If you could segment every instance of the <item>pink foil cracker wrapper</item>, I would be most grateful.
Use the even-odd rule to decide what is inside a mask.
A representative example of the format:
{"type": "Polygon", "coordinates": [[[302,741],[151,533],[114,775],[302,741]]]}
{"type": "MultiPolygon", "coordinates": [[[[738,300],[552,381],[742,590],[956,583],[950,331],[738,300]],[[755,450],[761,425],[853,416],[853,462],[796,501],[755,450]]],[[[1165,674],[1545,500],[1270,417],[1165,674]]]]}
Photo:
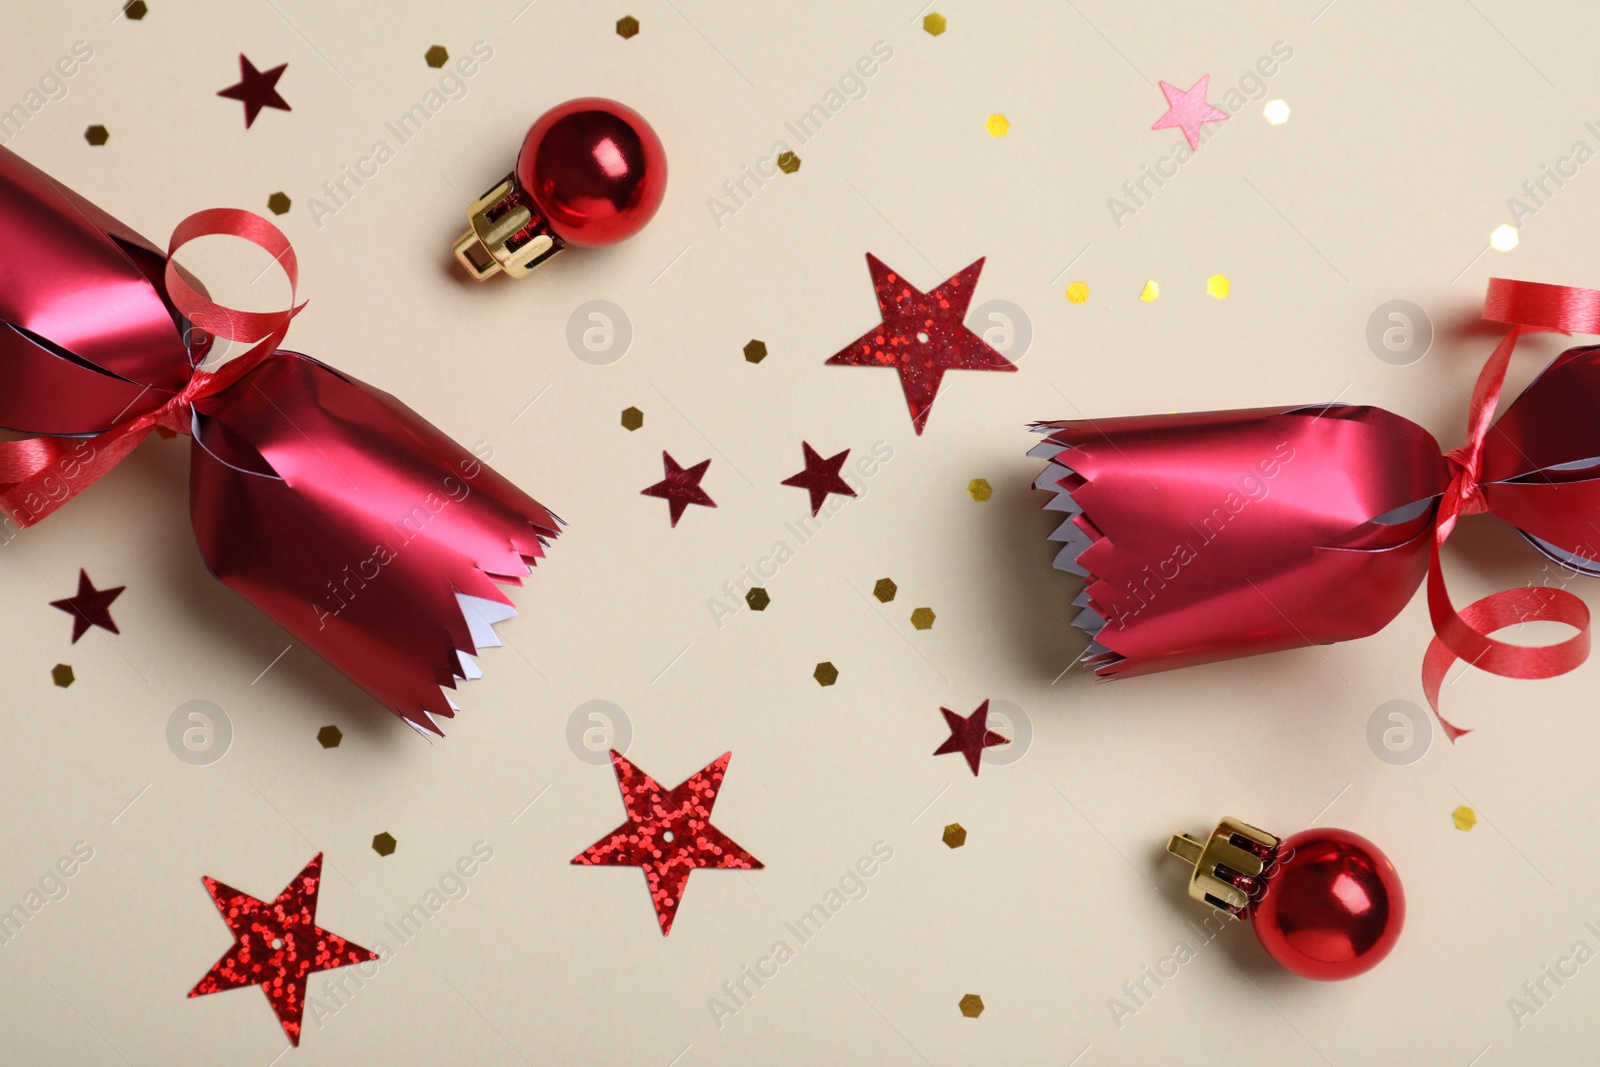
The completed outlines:
{"type": "Polygon", "coordinates": [[[90,485],[158,426],[192,435],[190,513],[201,554],[212,573],[419,731],[433,733],[458,707],[444,692],[481,673],[473,658],[481,648],[500,644],[493,627],[516,613],[502,586],[518,584],[560,529],[558,518],[395,398],[303,355],[276,348],[299,306],[273,314],[235,312],[209,302],[169,255],[197,235],[231,234],[257,243],[278,259],[293,286],[298,276],[292,250],[280,231],[254,214],[220,208],[181,222],[166,254],[5,149],[0,149],[0,426],[26,438],[0,443],[0,508],[15,525],[32,526],[90,485]],[[212,373],[201,368],[212,335],[260,343],[212,373]]]}

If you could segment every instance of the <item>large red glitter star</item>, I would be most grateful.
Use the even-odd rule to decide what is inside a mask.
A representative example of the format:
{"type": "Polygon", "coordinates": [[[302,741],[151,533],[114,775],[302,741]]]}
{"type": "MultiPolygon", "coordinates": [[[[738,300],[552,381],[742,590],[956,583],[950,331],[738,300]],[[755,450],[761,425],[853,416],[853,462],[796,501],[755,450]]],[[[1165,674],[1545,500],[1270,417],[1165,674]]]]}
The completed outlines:
{"type": "Polygon", "coordinates": [[[663,455],[665,476],[663,480],[641,491],[641,495],[648,495],[668,500],[671,524],[674,528],[690,503],[713,508],[717,506],[699,484],[711,461],[707,459],[689,468],[683,468],[664,450],[663,455]]]}
{"type": "Polygon", "coordinates": [[[286,68],[286,62],[266,71],[258,71],[247,57],[240,53],[241,81],[218,92],[219,96],[242,101],[245,108],[245,123],[247,130],[252,124],[264,106],[290,111],[291,107],[279,94],[274,86],[286,68]]]}
{"type": "Polygon", "coordinates": [[[101,590],[95,588],[84,570],[80,569],[77,593],[73,597],[52,601],[50,605],[73,615],[72,643],[76,643],[92,625],[101,627],[113,633],[120,632],[109,612],[109,605],[124,591],[125,586],[101,590]]]}
{"type": "Polygon", "coordinates": [[[628,820],[572,860],[575,865],[642,866],[663,935],[669,934],[691,870],[702,868],[761,869],[762,863],[708,822],[731,756],[728,752],[669,792],[614,749],[611,754],[628,820]]]}
{"type": "Polygon", "coordinates": [[[962,753],[974,775],[978,775],[982,749],[1010,743],[1008,738],[987,728],[989,702],[986,698],[971,716],[963,717],[946,708],[940,709],[952,734],[933,754],[962,753]]]}
{"type": "Polygon", "coordinates": [[[377,955],[315,925],[314,921],[322,858],[320,852],[271,904],[205,877],[202,881],[235,938],[235,943],[187,995],[191,997],[260,984],[293,1046],[299,1043],[307,980],[311,973],[376,960],[377,955]]]}
{"type": "Polygon", "coordinates": [[[946,369],[1014,371],[1018,368],[962,323],[985,259],[981,258],[928,293],[920,292],[870,253],[866,256],[883,322],[826,361],[828,365],[892,367],[899,371],[916,433],[922,434],[946,369]]]}
{"type": "Polygon", "coordinates": [[[831,493],[854,497],[856,493],[841,476],[842,467],[849,454],[849,449],[825,459],[818,454],[808,443],[803,441],[802,446],[805,466],[804,470],[782,481],[782,485],[806,488],[809,492],[813,516],[817,515],[827,495],[831,493]]]}
{"type": "Polygon", "coordinates": [[[1205,99],[1209,83],[1209,75],[1205,75],[1188,90],[1182,90],[1163,81],[1159,84],[1169,106],[1167,112],[1153,125],[1151,129],[1181,128],[1191,149],[1198,148],[1202,123],[1226,121],[1230,116],[1225,112],[1209,104],[1205,99]]]}

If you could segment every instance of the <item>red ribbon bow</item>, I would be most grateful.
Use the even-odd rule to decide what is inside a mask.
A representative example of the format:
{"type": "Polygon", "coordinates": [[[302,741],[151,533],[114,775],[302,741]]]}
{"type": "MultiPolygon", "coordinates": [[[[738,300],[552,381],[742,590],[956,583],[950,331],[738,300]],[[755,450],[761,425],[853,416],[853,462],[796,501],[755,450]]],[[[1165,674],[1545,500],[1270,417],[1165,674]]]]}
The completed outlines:
{"type": "Polygon", "coordinates": [[[1496,278],[1491,280],[1483,318],[1512,325],[1479,374],[1470,402],[1467,444],[1447,454],[1453,475],[1435,514],[1428,579],[1428,602],[1435,635],[1423,659],[1422,682],[1427,699],[1451,742],[1468,731],[1452,724],[1438,711],[1439,688],[1449,668],[1458,658],[1485,671],[1508,678],[1539,679],[1563,675],[1584,663],[1590,652],[1590,612],[1583,600],[1566,590],[1533,586],[1496,592],[1456,611],[1446,587],[1439,551],[1461,516],[1489,511],[1480,481],[1482,457],[1512,353],[1522,333],[1534,331],[1600,333],[1600,291],[1496,278]],[[1494,639],[1493,634],[1508,627],[1534,621],[1564,622],[1578,631],[1571,637],[1548,646],[1522,646],[1494,639]]]}
{"type": "Polygon", "coordinates": [[[287,237],[272,223],[246,210],[219,208],[194,213],[180,222],[170,238],[164,281],[171,302],[192,325],[217,337],[257,344],[213,373],[196,368],[183,388],[159,408],[118,422],[93,437],[92,455],[79,461],[71,457],[79,441],[70,437],[37,437],[0,444],[0,511],[23,528],[38,523],[110,471],[157,427],[187,434],[192,432],[192,409],[198,401],[226,390],[275,351],[293,319],[306,305],[293,303],[298,280],[297,260],[287,237]],[[188,280],[172,258],[178,249],[199,237],[225,234],[245,239],[271,254],[287,275],[291,291],[290,308],[274,312],[245,312],[221,306],[207,298],[188,280]]]}

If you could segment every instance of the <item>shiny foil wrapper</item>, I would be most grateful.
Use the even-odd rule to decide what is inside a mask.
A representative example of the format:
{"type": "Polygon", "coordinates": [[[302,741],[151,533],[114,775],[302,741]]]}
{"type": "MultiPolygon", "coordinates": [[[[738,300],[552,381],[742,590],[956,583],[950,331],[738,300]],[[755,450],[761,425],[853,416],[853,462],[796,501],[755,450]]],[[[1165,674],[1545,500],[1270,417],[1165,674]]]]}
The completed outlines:
{"type": "MultiPolygon", "coordinates": [[[[1428,430],[1375,406],[1327,405],[1045,422],[1032,426],[1044,438],[1028,454],[1047,461],[1034,486],[1054,494],[1044,508],[1065,514],[1051,539],[1062,543],[1053,565],[1085,579],[1074,623],[1091,637],[1083,662],[1101,677],[1133,675],[1369,636],[1384,627],[1409,601],[1428,572],[1436,512],[1455,469],[1428,430]]],[[[1512,523],[1535,548],[1567,570],[1600,575],[1600,398],[1600,347],[1573,348],[1555,359],[1488,431],[1481,454],[1478,507],[1512,523]]]]}
{"type": "MultiPolygon", "coordinates": [[[[549,511],[395,398],[305,355],[274,351],[227,388],[195,400],[181,426],[192,433],[190,512],[200,552],[212,573],[415,728],[432,733],[458,709],[445,692],[480,672],[472,658],[481,647],[498,645],[493,626],[516,613],[502,586],[521,582],[560,526],[549,511]]],[[[210,335],[192,328],[168,296],[166,253],[7,150],[0,153],[0,427],[33,438],[0,446],[0,485],[11,521],[28,526],[101,472],[108,460],[96,450],[129,420],[160,411],[182,393],[205,358],[210,335]],[[23,461],[48,449],[51,464],[41,472],[23,461]]]]}

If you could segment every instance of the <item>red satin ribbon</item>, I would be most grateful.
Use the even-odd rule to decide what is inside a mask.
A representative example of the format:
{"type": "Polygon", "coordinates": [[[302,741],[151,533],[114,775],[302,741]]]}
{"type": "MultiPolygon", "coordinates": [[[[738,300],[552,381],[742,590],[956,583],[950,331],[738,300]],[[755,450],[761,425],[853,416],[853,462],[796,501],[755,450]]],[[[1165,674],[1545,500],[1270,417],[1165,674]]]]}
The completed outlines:
{"type": "Polygon", "coordinates": [[[276,350],[294,317],[306,305],[294,303],[299,268],[291,245],[281,230],[260,216],[239,209],[209,209],[182,219],[170,240],[164,280],[172,305],[193,325],[227,339],[258,344],[214,373],[196,369],[183,389],[160,408],[116,424],[92,438],[39,437],[0,444],[0,513],[24,528],[39,522],[106,474],[158,426],[182,433],[191,432],[191,410],[197,401],[227,389],[276,350]],[[178,249],[201,236],[230,235],[247,240],[273,255],[291,283],[290,308],[275,312],[243,312],[221,306],[205,297],[182,276],[173,259],[178,249]]]}
{"type": "Polygon", "coordinates": [[[1549,678],[1572,671],[1587,659],[1590,649],[1590,611],[1582,599],[1564,590],[1537,586],[1492,593],[1458,612],[1448,597],[1439,551],[1461,515],[1487,511],[1480,481],[1482,453],[1516,342],[1524,332],[1543,330],[1600,334],[1600,291],[1496,278],[1491,280],[1483,318],[1513,326],[1485,364],[1475,385],[1469,411],[1467,443],[1446,455],[1454,474],[1440,502],[1435,520],[1427,585],[1428,604],[1435,633],[1423,660],[1422,679],[1425,695],[1450,741],[1470,731],[1451,724],[1438,710],[1439,686],[1456,659],[1500,676],[1521,679],[1549,678]],[[1496,640],[1491,635],[1507,627],[1533,621],[1550,621],[1571,625],[1578,633],[1556,644],[1524,647],[1496,640]]]}

